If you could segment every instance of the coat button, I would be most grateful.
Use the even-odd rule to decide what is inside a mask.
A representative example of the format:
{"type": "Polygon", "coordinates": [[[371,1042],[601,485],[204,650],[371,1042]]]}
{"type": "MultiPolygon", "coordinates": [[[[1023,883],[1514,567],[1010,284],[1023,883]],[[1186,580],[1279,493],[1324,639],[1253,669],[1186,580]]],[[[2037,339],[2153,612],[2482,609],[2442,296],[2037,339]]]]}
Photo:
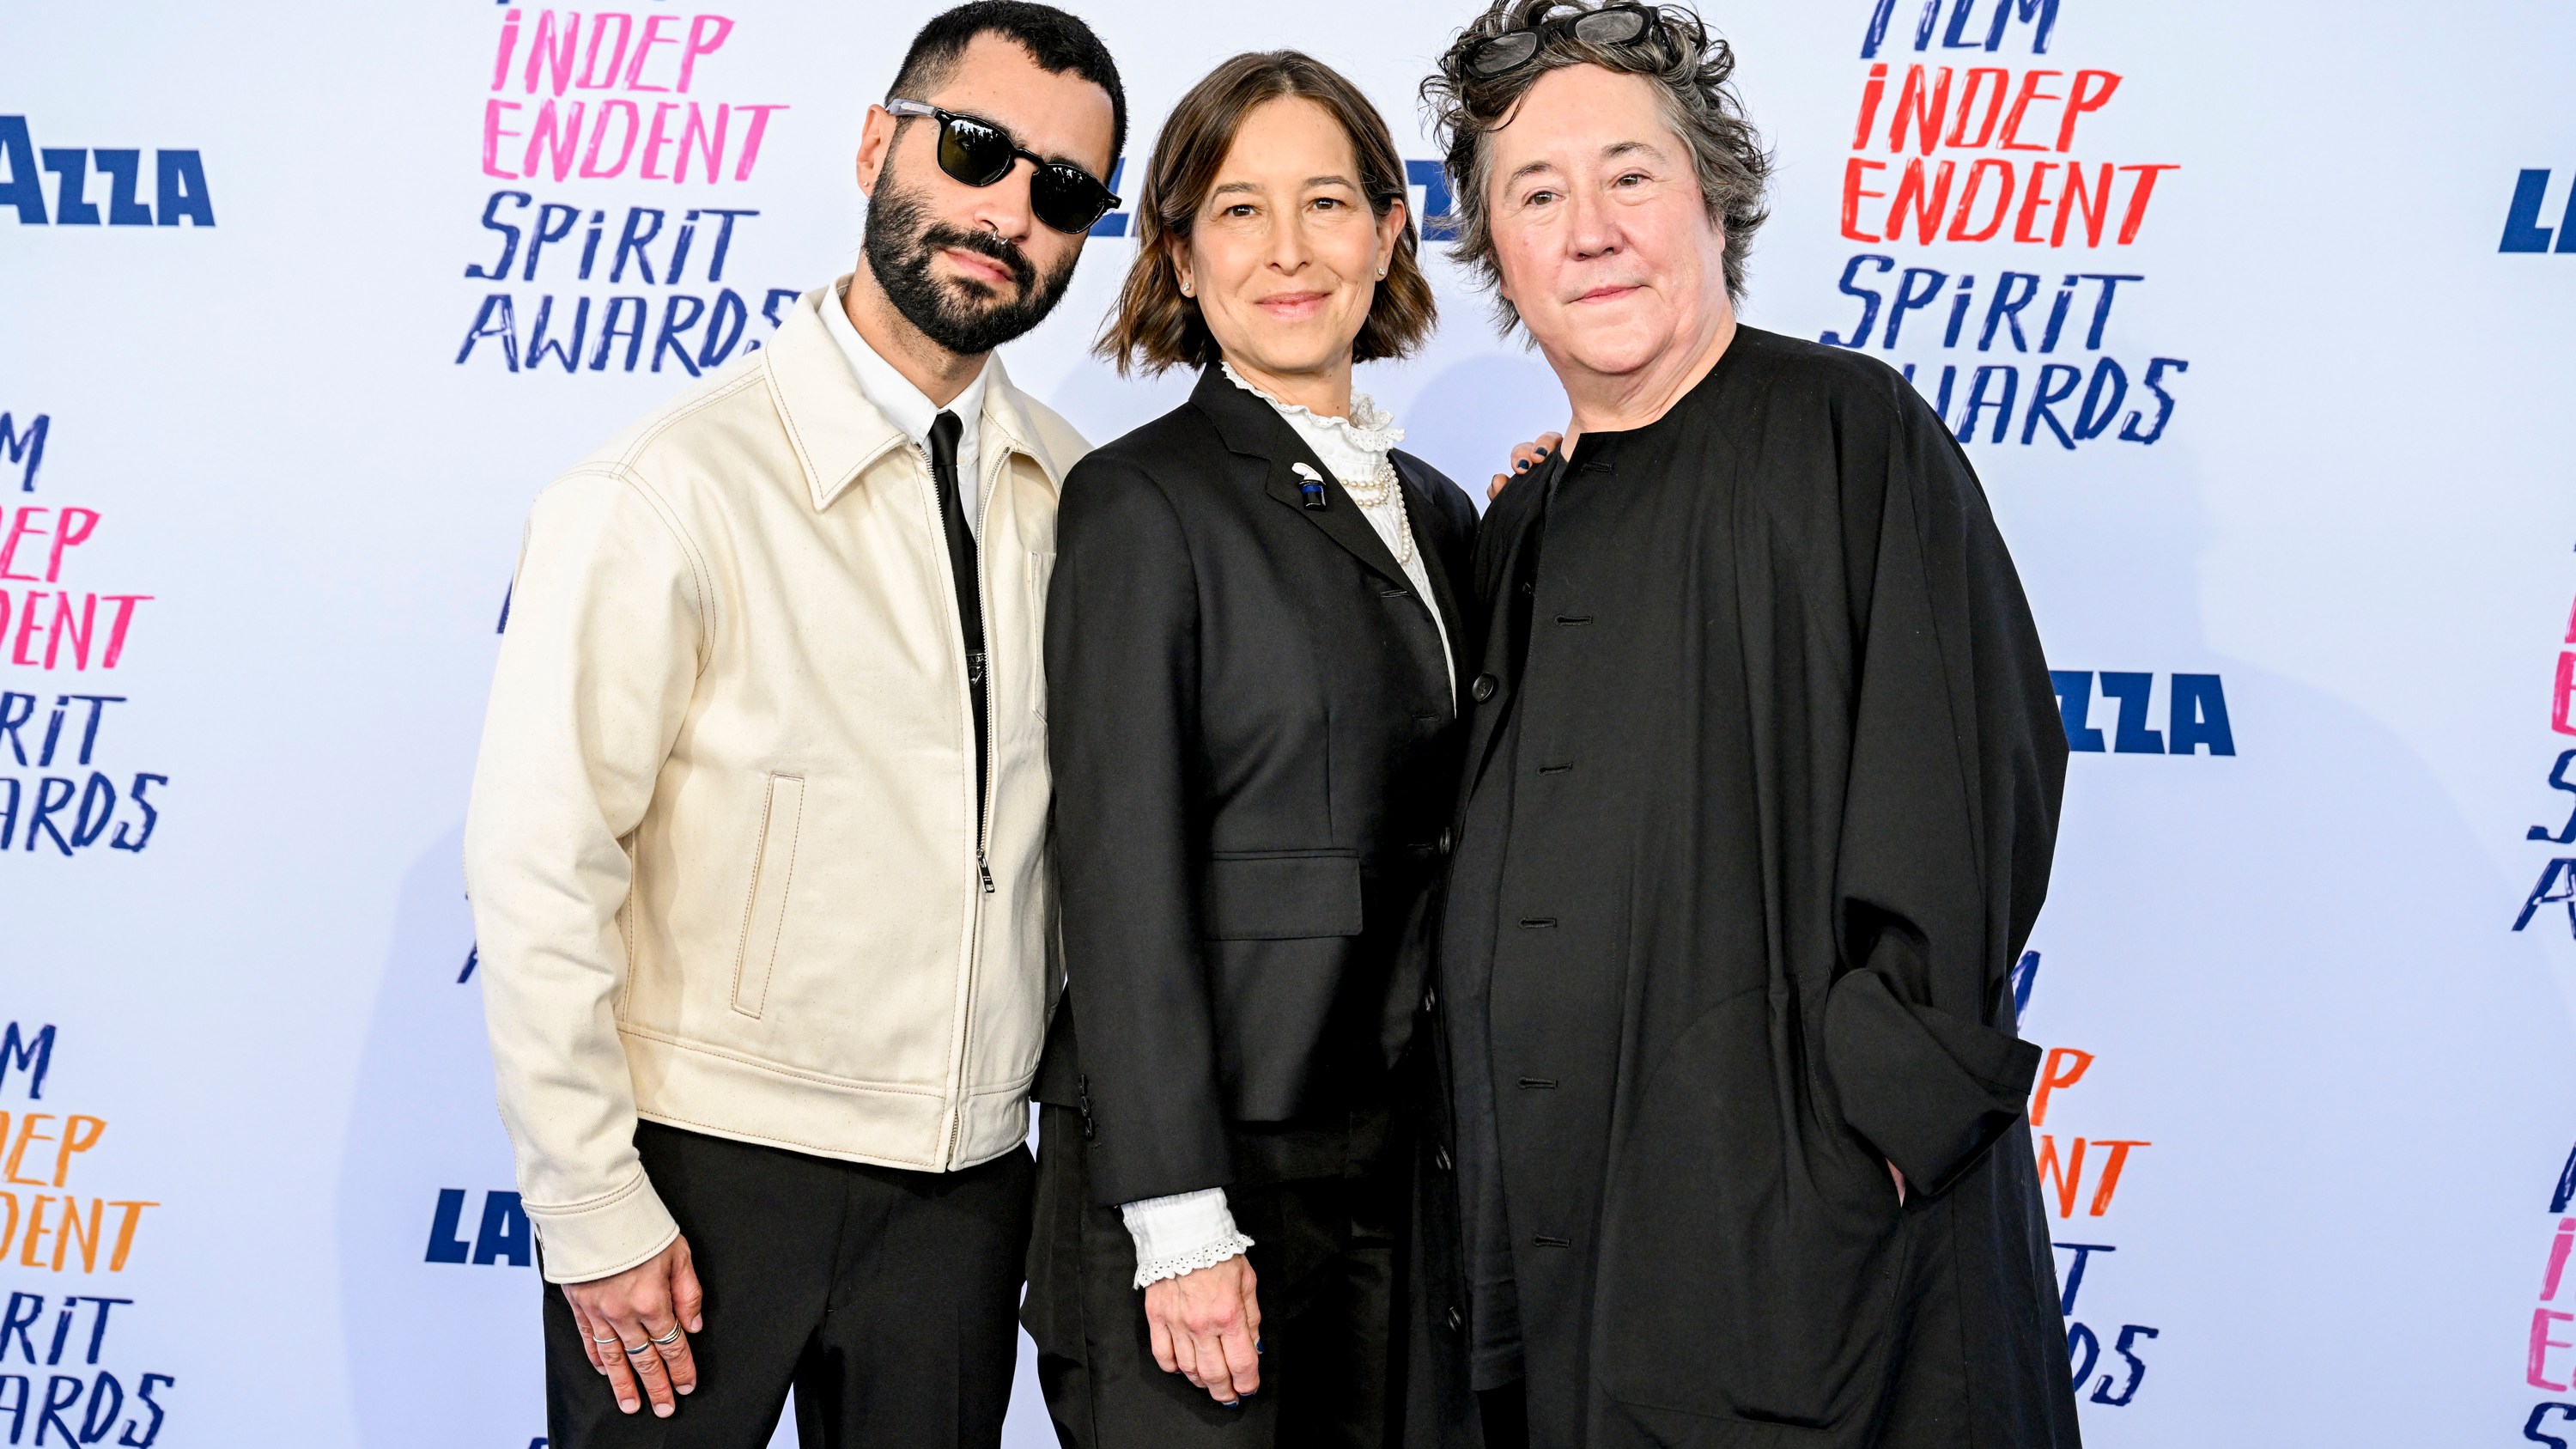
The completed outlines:
{"type": "Polygon", "coordinates": [[[1422,1003],[1422,1010],[1427,1013],[1436,1010],[1436,988],[1427,987],[1422,1003]]]}
{"type": "Polygon", "coordinates": [[[1451,853],[1454,843],[1453,831],[1448,828],[1444,828],[1438,837],[1436,843],[1436,849],[1438,853],[1445,856],[1451,853]]]}
{"type": "Polygon", "coordinates": [[[1446,1316],[1446,1323],[1451,1332],[1458,1332],[1463,1326],[1463,1316],[1457,1307],[1451,1306],[1446,1316]]]}
{"type": "Polygon", "coordinates": [[[1453,1170],[1453,1160],[1445,1147],[1435,1146],[1434,1158],[1435,1164],[1440,1171],[1448,1171],[1453,1170]]]}
{"type": "Polygon", "coordinates": [[[1479,674],[1471,684],[1469,692],[1472,699],[1476,702],[1481,703],[1489,701],[1497,691],[1498,682],[1492,674],[1479,674]]]}

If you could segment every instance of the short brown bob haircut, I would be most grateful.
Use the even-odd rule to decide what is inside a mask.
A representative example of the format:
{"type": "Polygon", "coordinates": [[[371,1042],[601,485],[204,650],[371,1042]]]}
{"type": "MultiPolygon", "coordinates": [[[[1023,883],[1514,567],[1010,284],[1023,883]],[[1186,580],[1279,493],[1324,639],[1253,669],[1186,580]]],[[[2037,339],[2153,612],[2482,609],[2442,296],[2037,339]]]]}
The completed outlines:
{"type": "MultiPolygon", "coordinates": [[[[1301,96],[1319,103],[1338,120],[1354,151],[1360,191],[1378,219],[1407,196],[1404,166],[1381,114],[1349,80],[1302,52],[1243,53],[1221,64],[1180,99],[1158,137],[1135,209],[1139,249],[1113,313],[1094,349],[1125,375],[1138,368],[1150,376],[1176,366],[1205,367],[1218,359],[1219,350],[1194,299],[1182,296],[1173,250],[1186,241],[1245,117],[1264,102],[1301,96]]],[[[1437,319],[1433,293],[1417,262],[1418,231],[1410,214],[1354,344],[1354,362],[1407,356],[1425,339],[1437,319]]]]}

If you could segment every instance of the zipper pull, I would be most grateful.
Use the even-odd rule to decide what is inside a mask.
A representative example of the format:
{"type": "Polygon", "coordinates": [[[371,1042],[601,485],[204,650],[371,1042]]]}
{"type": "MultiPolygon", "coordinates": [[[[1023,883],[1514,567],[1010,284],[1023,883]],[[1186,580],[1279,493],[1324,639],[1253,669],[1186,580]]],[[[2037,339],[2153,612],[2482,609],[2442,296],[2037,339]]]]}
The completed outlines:
{"type": "Polygon", "coordinates": [[[986,863],[986,852],[979,848],[978,853],[978,870],[983,893],[989,895],[995,893],[995,886],[986,863]]]}

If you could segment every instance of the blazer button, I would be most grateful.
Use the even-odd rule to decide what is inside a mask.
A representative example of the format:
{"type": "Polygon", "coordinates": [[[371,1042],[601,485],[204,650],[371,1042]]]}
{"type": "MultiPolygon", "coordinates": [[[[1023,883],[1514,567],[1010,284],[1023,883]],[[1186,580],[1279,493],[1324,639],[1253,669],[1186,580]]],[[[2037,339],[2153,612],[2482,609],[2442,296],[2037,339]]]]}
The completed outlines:
{"type": "Polygon", "coordinates": [[[1459,1331],[1463,1326],[1463,1316],[1457,1307],[1453,1306],[1448,1310],[1446,1317],[1447,1326],[1453,1333],[1459,1331]]]}
{"type": "Polygon", "coordinates": [[[1434,1161],[1438,1169],[1445,1172],[1453,1169],[1453,1160],[1445,1147],[1435,1146],[1434,1161]]]}
{"type": "Polygon", "coordinates": [[[1472,681],[1469,692],[1471,697],[1475,702],[1481,703],[1489,701],[1497,691],[1498,683],[1492,674],[1481,674],[1472,681]]]}
{"type": "Polygon", "coordinates": [[[1451,853],[1454,843],[1453,831],[1448,828],[1444,828],[1438,837],[1436,843],[1436,849],[1438,853],[1445,856],[1451,853]]]}

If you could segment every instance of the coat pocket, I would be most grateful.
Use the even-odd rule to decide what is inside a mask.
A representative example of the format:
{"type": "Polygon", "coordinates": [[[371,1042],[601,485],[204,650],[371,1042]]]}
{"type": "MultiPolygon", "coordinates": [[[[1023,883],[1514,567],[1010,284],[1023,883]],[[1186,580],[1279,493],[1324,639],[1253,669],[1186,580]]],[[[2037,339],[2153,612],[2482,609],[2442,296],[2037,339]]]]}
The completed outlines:
{"type": "Polygon", "coordinates": [[[1207,937],[1217,940],[1282,940],[1357,936],[1363,925],[1361,870],[1356,852],[1322,851],[1223,855],[1206,863],[1203,893],[1207,937]]]}
{"type": "MultiPolygon", "coordinates": [[[[1874,1156],[1780,1095],[1774,1022],[1766,992],[1758,986],[1712,1006],[1676,1040],[1652,1069],[1635,1105],[1606,1200],[1595,1313],[1594,1372],[1607,1395],[1632,1408],[1835,1433],[1850,1443],[1884,1388],[1903,1264],[1899,1209],[1884,1167],[1874,1156]]],[[[1709,1430],[1703,1439],[1674,1434],[1665,1443],[1774,1442],[1709,1430]]]]}
{"type": "Polygon", "coordinates": [[[805,780],[794,775],[771,775],[769,779],[758,854],[753,873],[736,960],[732,1004],[733,1010],[757,1019],[762,1013],[767,987],[781,937],[790,890],[800,826],[805,780]]]}
{"type": "Polygon", "coordinates": [[[1028,679],[1032,711],[1043,720],[1047,711],[1047,680],[1045,670],[1045,610],[1055,554],[1031,549],[1027,554],[1026,578],[1028,606],[1026,612],[1028,623],[1024,651],[1030,662],[1028,679]]]}

